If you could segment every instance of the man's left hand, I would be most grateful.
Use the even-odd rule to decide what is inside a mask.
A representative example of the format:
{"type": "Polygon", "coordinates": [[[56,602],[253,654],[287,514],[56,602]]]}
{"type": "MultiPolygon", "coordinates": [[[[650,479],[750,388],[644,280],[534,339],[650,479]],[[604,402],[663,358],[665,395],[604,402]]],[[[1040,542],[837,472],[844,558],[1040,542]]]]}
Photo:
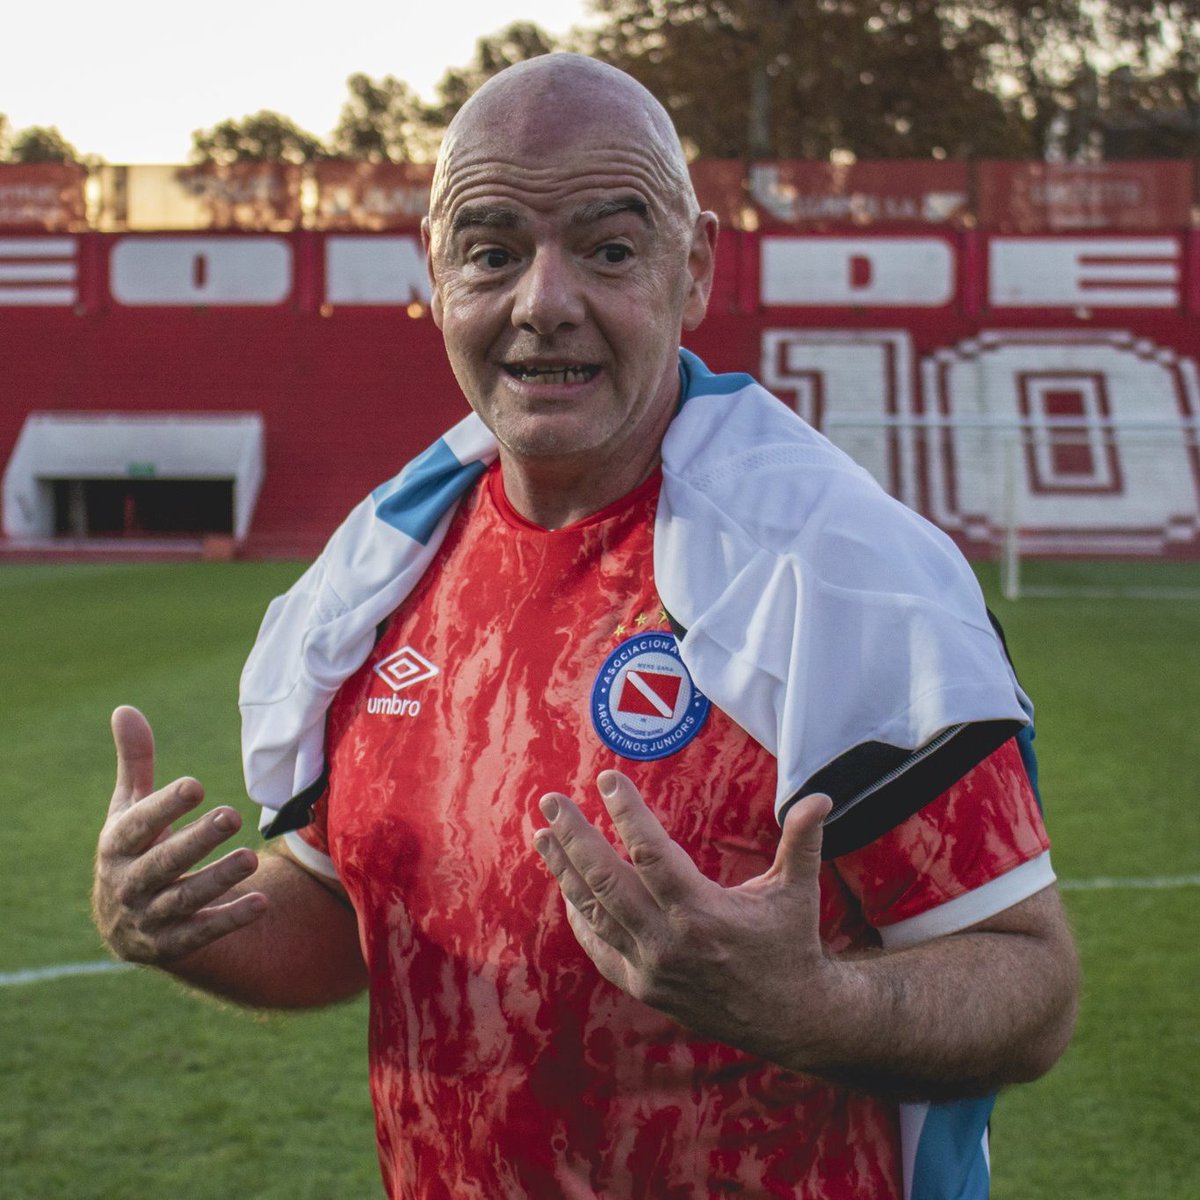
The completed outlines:
{"type": "Polygon", "coordinates": [[[819,936],[819,885],[821,823],[831,807],[828,797],[818,794],[802,798],[787,813],[774,863],[766,872],[734,888],[725,888],[703,876],[684,850],[670,838],[626,775],[611,770],[600,773],[596,783],[629,859],[628,863],[567,796],[552,792],[540,800],[549,828],[536,831],[533,843],[558,881],[576,938],[607,980],[701,1035],[777,1060],[795,1058],[797,1030],[805,1028],[807,1009],[819,1029],[821,1005],[830,998],[836,967],[823,951],[819,936]]]}

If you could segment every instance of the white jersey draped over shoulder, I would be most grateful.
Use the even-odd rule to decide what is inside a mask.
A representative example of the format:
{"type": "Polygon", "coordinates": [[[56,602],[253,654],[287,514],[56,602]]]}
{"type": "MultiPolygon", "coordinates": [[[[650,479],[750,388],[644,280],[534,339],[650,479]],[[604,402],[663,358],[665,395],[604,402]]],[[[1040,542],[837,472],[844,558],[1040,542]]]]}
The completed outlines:
{"type": "MultiPolygon", "coordinates": [[[[1028,721],[1030,712],[970,568],[946,534],[888,495],[868,473],[747,375],[713,375],[692,353],[680,351],[681,404],[662,444],[663,481],[654,529],[655,576],[660,597],[677,630],[681,656],[698,688],[777,758],[776,813],[807,791],[826,790],[835,801],[825,836],[838,854],[890,828],[937,794],[1028,721]]],[[[437,553],[458,501],[497,455],[496,441],[473,413],[355,508],[302,578],[268,609],[240,682],[244,770],[250,796],[264,807],[264,827],[272,834],[307,823],[307,807],[323,787],[325,714],[337,689],[367,658],[379,627],[407,596],[437,553]]]]}

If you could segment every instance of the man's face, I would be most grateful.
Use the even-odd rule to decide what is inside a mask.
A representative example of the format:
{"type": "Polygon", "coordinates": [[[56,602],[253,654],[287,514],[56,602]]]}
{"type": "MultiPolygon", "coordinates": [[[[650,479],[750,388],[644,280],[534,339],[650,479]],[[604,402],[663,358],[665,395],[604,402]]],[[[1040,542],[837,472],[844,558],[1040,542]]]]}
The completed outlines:
{"type": "Polygon", "coordinates": [[[464,394],[510,456],[518,460],[613,461],[659,441],[678,398],[677,351],[681,329],[694,327],[703,316],[712,266],[712,219],[691,220],[653,142],[612,130],[610,121],[567,134],[551,113],[543,128],[496,128],[454,146],[426,233],[435,319],[442,330],[449,358],[464,394]]]}

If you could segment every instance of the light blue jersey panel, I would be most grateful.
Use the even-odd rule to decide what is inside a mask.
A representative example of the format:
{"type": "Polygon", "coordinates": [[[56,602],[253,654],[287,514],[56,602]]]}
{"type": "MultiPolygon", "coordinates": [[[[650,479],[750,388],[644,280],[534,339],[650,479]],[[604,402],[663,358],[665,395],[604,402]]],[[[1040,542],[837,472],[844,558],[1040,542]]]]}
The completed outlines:
{"type": "Polygon", "coordinates": [[[681,401],[685,402],[694,395],[729,395],[757,385],[752,376],[744,373],[714,373],[692,352],[682,349],[679,353],[681,381],[681,401]]]}
{"type": "Polygon", "coordinates": [[[990,1171],[984,1138],[996,1097],[992,1096],[929,1106],[918,1142],[913,1167],[909,1200],[987,1200],[990,1188],[990,1171]]]}
{"type": "Polygon", "coordinates": [[[422,544],[426,543],[443,515],[478,479],[486,469],[486,464],[478,461],[462,464],[444,439],[439,439],[409,463],[398,476],[376,488],[372,494],[377,518],[422,544]]]}

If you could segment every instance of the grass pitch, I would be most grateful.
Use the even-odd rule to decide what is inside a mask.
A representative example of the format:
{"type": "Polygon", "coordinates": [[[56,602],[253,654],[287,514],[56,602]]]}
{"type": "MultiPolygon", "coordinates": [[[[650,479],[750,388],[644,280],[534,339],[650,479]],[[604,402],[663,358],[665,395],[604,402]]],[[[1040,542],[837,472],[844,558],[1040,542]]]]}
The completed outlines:
{"type": "MultiPolygon", "coordinates": [[[[1200,1067],[1200,953],[1192,931],[1200,889],[1170,881],[1200,875],[1199,603],[1192,601],[1033,599],[1004,603],[989,572],[984,584],[1005,627],[1023,680],[1038,705],[1038,747],[1056,870],[1069,886],[1065,893],[1084,956],[1085,994],[1079,1032],[1065,1059],[1044,1081],[1002,1095],[993,1124],[994,1198],[1194,1200],[1200,1189],[1193,1146],[1200,1110],[1194,1080],[1200,1067]],[[1139,886],[1094,887],[1097,881],[1134,880],[1139,886]]],[[[361,1001],[320,1013],[264,1019],[195,997],[153,972],[129,971],[0,986],[0,1194],[8,1200],[250,1197],[333,1200],[380,1196],[365,1068],[365,1008],[361,1001]]],[[[160,782],[187,773],[202,779],[212,800],[238,803],[249,820],[241,841],[254,843],[254,814],[243,796],[237,752],[236,679],[266,601],[294,580],[300,568],[283,564],[208,564],[191,566],[0,567],[1,796],[6,820],[0,859],[0,974],[105,958],[87,914],[91,858],[113,780],[107,714],[120,702],[141,706],[157,731],[160,782]]]]}

